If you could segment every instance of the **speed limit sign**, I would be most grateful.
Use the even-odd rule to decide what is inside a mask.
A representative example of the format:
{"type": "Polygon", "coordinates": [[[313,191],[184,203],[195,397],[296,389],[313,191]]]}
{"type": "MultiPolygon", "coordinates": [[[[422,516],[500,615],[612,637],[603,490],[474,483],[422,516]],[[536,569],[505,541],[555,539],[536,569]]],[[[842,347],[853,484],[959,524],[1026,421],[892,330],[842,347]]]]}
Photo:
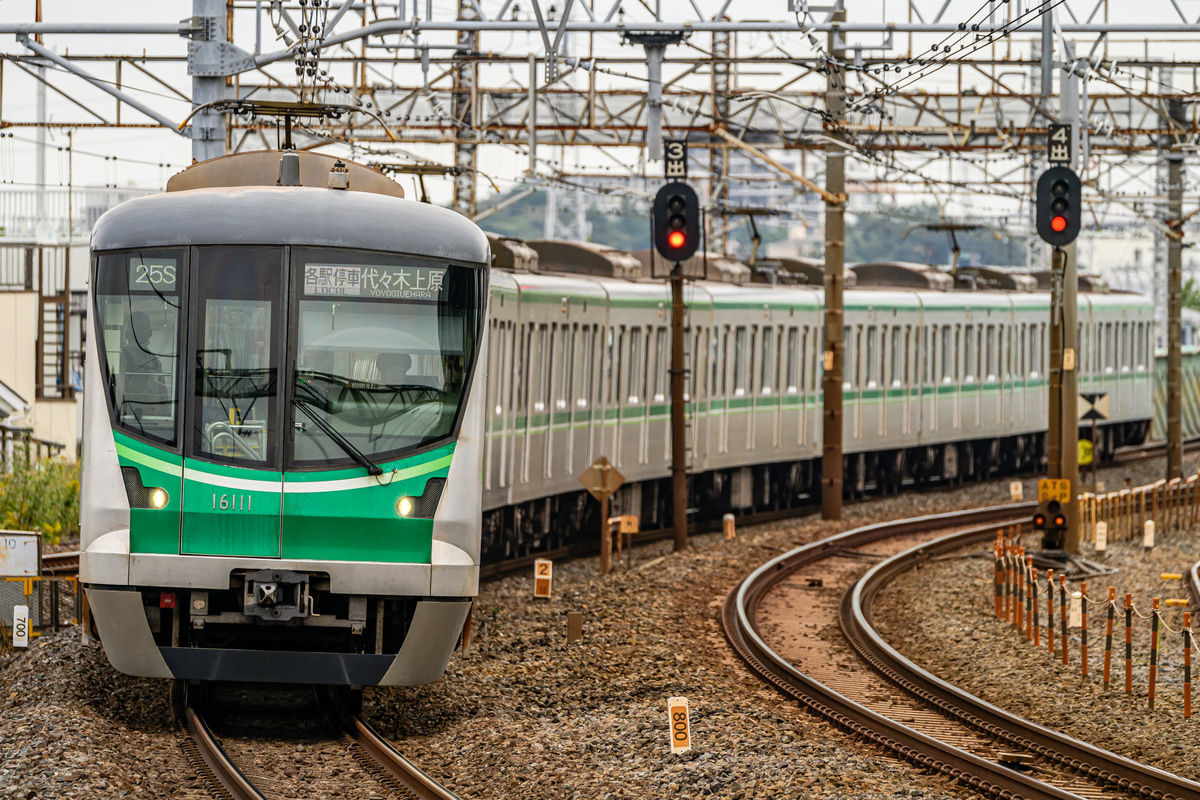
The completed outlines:
{"type": "Polygon", "coordinates": [[[27,648],[29,643],[29,610],[28,606],[22,605],[14,606],[13,617],[13,647],[27,648]]]}

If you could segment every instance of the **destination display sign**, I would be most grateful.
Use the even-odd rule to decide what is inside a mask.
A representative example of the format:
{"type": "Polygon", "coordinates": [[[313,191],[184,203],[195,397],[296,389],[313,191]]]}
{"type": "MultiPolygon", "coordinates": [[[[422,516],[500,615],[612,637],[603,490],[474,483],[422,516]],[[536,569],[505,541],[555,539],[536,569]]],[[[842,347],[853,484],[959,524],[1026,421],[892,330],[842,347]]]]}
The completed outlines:
{"type": "Polygon", "coordinates": [[[304,292],[305,296],[348,297],[417,300],[436,300],[440,298],[447,269],[443,267],[405,266],[378,266],[319,264],[306,264],[304,270],[304,292]]]}
{"type": "Polygon", "coordinates": [[[173,258],[157,258],[148,260],[134,255],[130,258],[129,269],[129,290],[160,293],[173,293],[177,292],[178,274],[178,260],[173,258]]]}

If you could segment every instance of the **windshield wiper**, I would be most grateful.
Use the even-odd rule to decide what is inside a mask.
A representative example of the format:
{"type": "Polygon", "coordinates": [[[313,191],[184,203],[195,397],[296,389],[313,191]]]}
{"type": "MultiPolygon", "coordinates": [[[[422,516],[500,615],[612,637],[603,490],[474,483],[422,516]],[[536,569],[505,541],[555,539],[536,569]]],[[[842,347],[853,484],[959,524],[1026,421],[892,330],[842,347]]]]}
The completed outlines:
{"type": "Polygon", "coordinates": [[[347,439],[340,433],[325,421],[319,418],[312,409],[308,402],[299,397],[293,396],[293,404],[318,426],[322,431],[332,439],[350,456],[361,465],[367,469],[369,475],[377,476],[382,474],[382,469],[371,461],[347,439]]]}

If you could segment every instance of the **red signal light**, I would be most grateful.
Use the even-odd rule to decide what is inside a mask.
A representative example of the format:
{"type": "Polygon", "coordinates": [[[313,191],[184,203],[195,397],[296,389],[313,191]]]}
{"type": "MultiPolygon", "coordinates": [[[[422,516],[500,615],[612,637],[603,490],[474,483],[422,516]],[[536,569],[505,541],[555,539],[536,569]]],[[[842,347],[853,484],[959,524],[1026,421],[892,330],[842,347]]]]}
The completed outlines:
{"type": "Polygon", "coordinates": [[[682,248],[686,242],[686,234],[682,231],[673,231],[667,236],[667,241],[670,247],[677,249],[682,248]]]}
{"type": "Polygon", "coordinates": [[[1058,527],[1062,527],[1066,525],[1066,520],[1065,516],[1061,515],[1057,515],[1054,519],[1054,524],[1058,527]]]}
{"type": "Polygon", "coordinates": [[[1044,526],[1046,521],[1045,515],[1039,513],[1035,515],[1033,521],[1035,527],[1040,528],[1044,526]]]}
{"type": "Polygon", "coordinates": [[[1068,224],[1066,217],[1059,215],[1051,217],[1050,226],[1055,233],[1060,233],[1065,230],[1068,224]]]}

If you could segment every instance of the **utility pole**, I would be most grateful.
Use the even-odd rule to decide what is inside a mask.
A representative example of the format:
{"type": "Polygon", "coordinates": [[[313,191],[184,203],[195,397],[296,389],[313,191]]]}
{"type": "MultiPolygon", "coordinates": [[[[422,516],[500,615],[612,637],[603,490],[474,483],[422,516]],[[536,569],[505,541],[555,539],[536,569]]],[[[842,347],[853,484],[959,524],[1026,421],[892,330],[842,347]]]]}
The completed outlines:
{"type": "MultiPolygon", "coordinates": [[[[1168,135],[1165,144],[1168,173],[1168,226],[1172,229],[1167,241],[1167,285],[1168,307],[1167,329],[1168,351],[1167,378],[1167,462],[1166,479],[1182,478],[1182,399],[1181,394],[1182,378],[1181,355],[1182,320],[1182,247],[1183,154],[1176,146],[1176,136],[1168,135]]],[[[1187,124],[1182,101],[1170,98],[1167,103],[1171,124],[1178,123],[1187,124]]]]}
{"type": "MultiPolygon", "coordinates": [[[[477,212],[477,154],[475,117],[478,68],[474,58],[479,48],[478,41],[479,34],[475,31],[459,31],[457,35],[458,43],[457,55],[462,60],[454,74],[453,115],[457,125],[455,150],[454,211],[473,219],[477,212]]],[[[478,16],[475,4],[467,0],[458,0],[458,20],[477,22],[478,16]]]]}
{"type": "Polygon", "coordinates": [[[671,405],[671,432],[674,546],[675,551],[686,550],[688,539],[688,506],[686,444],[686,422],[684,396],[685,389],[684,338],[684,313],[682,264],[677,261],[673,266],[670,279],[672,299],[671,405]]]}
{"type": "MultiPolygon", "coordinates": [[[[1061,335],[1062,353],[1060,386],[1061,392],[1061,478],[1069,481],[1072,501],[1066,504],[1067,527],[1064,546],[1069,553],[1079,554],[1081,538],[1079,507],[1076,499],[1079,494],[1078,442],[1079,438],[1078,407],[1078,310],[1077,243],[1072,241],[1063,250],[1061,335]]],[[[1063,75],[1060,110],[1063,120],[1071,125],[1070,166],[1075,169],[1078,161],[1080,121],[1078,87],[1078,77],[1075,68],[1073,51],[1064,53],[1067,68],[1063,75]]]]}
{"type": "MultiPolygon", "coordinates": [[[[843,475],[843,382],[845,344],[843,340],[845,231],[845,150],[835,142],[826,147],[826,187],[828,194],[825,207],[824,343],[822,388],[823,402],[822,519],[839,521],[842,515],[843,475]]],[[[827,81],[825,100],[829,118],[826,124],[829,136],[835,140],[843,138],[840,127],[844,114],[846,100],[843,38],[838,26],[847,20],[842,0],[838,0],[832,18],[833,28],[828,36],[827,81]]]]}

